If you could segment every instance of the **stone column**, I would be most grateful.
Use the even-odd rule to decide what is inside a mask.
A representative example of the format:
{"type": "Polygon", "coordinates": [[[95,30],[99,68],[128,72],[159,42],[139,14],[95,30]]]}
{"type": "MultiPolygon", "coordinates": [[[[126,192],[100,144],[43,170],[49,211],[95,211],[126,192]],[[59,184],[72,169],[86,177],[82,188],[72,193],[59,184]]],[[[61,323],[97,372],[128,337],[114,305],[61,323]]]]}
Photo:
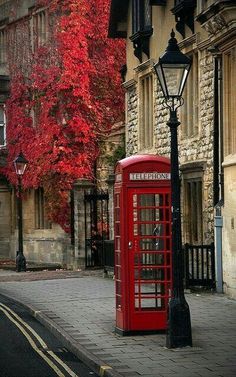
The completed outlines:
{"type": "Polygon", "coordinates": [[[109,238],[110,240],[114,240],[114,188],[115,176],[114,174],[110,174],[107,181],[108,187],[109,201],[109,205],[108,209],[109,213],[109,238]]]}

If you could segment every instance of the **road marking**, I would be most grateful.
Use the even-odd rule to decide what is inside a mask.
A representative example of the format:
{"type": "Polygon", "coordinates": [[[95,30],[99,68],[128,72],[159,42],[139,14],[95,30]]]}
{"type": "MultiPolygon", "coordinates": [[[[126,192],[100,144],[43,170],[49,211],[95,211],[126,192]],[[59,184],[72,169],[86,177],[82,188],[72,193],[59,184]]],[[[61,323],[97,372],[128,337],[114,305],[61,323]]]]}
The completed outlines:
{"type": "Polygon", "coordinates": [[[42,347],[43,348],[46,350],[48,348],[46,344],[40,336],[36,333],[34,329],[33,329],[19,316],[11,309],[7,306],[1,303],[0,302],[0,306],[4,308],[14,317],[28,329],[34,336],[38,341],[42,347]]]}
{"type": "Polygon", "coordinates": [[[15,324],[26,338],[30,344],[33,349],[38,353],[38,355],[42,357],[47,363],[56,373],[57,375],[61,377],[65,377],[65,376],[50,359],[38,348],[33,340],[23,327],[11,316],[7,310],[6,310],[1,306],[0,305],[0,310],[7,316],[9,320],[15,324]]]}
{"type": "Polygon", "coordinates": [[[66,377],[53,362],[53,361],[46,356],[37,346],[35,342],[24,328],[24,327],[35,337],[42,347],[58,364],[62,366],[67,373],[72,377],[80,377],[72,371],[54,352],[49,350],[47,345],[31,326],[30,326],[20,317],[11,309],[7,306],[1,303],[0,304],[0,309],[9,319],[9,320],[15,324],[26,338],[32,347],[47,363],[56,373],[60,377],[66,377]]]}
{"type": "Polygon", "coordinates": [[[100,377],[104,377],[105,371],[108,370],[112,369],[113,368],[107,365],[102,365],[101,367],[100,365],[100,369],[99,373],[100,377]]]}

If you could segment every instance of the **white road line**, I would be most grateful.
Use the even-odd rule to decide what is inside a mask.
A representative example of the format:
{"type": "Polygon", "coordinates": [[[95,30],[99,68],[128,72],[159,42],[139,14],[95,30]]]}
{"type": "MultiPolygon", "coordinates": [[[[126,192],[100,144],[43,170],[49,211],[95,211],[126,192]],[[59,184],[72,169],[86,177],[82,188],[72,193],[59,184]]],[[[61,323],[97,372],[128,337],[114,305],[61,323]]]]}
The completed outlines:
{"type": "Polygon", "coordinates": [[[46,352],[59,364],[63,367],[66,372],[72,377],[80,377],[72,371],[53,351],[49,351],[47,345],[40,336],[36,333],[34,329],[30,326],[12,310],[7,306],[1,303],[0,304],[0,308],[9,319],[11,321],[15,324],[27,339],[32,347],[48,364],[57,374],[57,375],[61,377],[65,377],[64,375],[52,361],[38,348],[34,341],[26,331],[24,328],[25,327],[37,340],[45,351],[46,352]],[[24,326],[23,328],[20,324],[20,323],[24,326]],[[16,320],[13,318],[15,316],[16,320]]]}

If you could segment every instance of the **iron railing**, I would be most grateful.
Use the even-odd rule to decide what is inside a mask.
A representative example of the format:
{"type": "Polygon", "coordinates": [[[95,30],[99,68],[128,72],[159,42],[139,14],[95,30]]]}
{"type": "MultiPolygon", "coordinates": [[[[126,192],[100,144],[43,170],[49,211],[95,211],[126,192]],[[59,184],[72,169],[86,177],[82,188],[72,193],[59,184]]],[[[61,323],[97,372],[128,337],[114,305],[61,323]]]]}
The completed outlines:
{"type": "Polygon", "coordinates": [[[104,251],[103,255],[104,259],[104,270],[105,272],[110,271],[114,271],[114,240],[105,240],[104,243],[104,251]]]}
{"type": "Polygon", "coordinates": [[[196,245],[184,244],[184,267],[185,287],[190,288],[195,286],[209,288],[215,288],[215,263],[214,246],[214,242],[209,245],[196,245]]]}
{"type": "MultiPolygon", "coordinates": [[[[188,289],[194,287],[203,287],[209,289],[215,289],[215,262],[214,247],[214,243],[207,245],[195,245],[185,244],[183,248],[184,274],[185,289],[188,289]]],[[[104,243],[104,251],[103,255],[104,259],[104,271],[110,270],[114,271],[114,240],[105,240],[104,243]]]]}

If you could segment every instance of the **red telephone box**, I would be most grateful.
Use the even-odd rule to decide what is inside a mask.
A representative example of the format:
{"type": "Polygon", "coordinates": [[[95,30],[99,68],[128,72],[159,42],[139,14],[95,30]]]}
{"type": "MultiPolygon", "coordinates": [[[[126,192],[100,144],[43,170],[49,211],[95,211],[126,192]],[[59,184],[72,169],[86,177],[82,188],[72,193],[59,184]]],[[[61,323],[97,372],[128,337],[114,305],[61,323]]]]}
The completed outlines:
{"type": "Polygon", "coordinates": [[[116,332],[124,335],[139,332],[162,330],[167,328],[167,307],[171,292],[171,206],[170,159],[153,155],[137,155],[120,160],[116,166],[115,175],[114,201],[115,241],[115,271],[116,293],[116,332]]]}

